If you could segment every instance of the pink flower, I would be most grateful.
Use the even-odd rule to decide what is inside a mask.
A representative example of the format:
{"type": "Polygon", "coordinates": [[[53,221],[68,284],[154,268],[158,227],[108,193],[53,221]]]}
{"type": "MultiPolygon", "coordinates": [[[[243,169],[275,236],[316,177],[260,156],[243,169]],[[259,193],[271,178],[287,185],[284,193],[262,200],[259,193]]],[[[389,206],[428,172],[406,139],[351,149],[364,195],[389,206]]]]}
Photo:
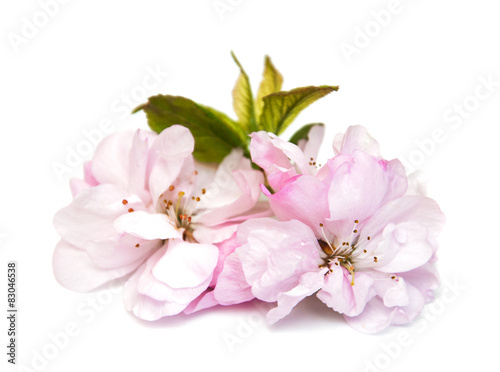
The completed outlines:
{"type": "Polygon", "coordinates": [[[226,243],[241,222],[252,216],[270,215],[266,204],[258,201],[260,193],[259,185],[263,182],[262,172],[252,169],[250,161],[243,157],[242,150],[234,149],[219,166],[197,163],[192,156],[194,140],[189,130],[181,126],[171,126],[158,135],[145,131],[116,133],[104,139],[97,148],[91,162],[85,165],[83,181],[73,180],[71,186],[74,196],[73,202],[58,212],[54,219],[55,228],[62,239],[56,247],[53,259],[54,272],[58,281],[65,287],[79,291],[89,291],[108,281],[133,273],[125,285],[124,296],[126,307],[139,317],[151,320],[185,311],[193,311],[216,304],[209,294],[215,283],[223,259],[234,247],[226,243]],[[193,301],[197,304],[187,308],[193,301]]]}
{"type": "MultiPolygon", "coordinates": [[[[263,188],[279,221],[265,218],[246,222],[239,227],[236,239],[238,246],[228,257],[215,291],[215,297],[229,305],[232,298],[247,299],[253,296],[268,302],[277,302],[277,307],[268,312],[268,321],[272,323],[286,316],[304,297],[314,294],[329,307],[345,316],[350,325],[365,332],[376,332],[391,324],[404,324],[415,318],[425,303],[432,299],[432,290],[438,286],[437,274],[430,263],[434,260],[437,247],[436,239],[444,222],[444,216],[434,201],[421,195],[406,195],[407,181],[403,167],[398,160],[387,161],[379,157],[378,145],[362,127],[350,127],[345,136],[337,136],[334,145],[336,156],[317,172],[281,172],[274,195],[263,188]],[[241,271],[238,279],[243,284],[236,288],[229,283],[229,277],[234,282],[238,278],[227,274],[241,271]]],[[[256,148],[253,141],[257,138],[260,153],[272,154],[275,160],[283,147],[279,139],[265,140],[265,134],[259,133],[253,137],[251,147],[252,157],[256,148]]],[[[259,156],[253,159],[265,169],[277,174],[277,168],[259,156]]],[[[288,150],[281,155],[295,162],[286,154],[292,154],[298,159],[298,149],[288,150]]]]}
{"type": "Polygon", "coordinates": [[[321,125],[315,125],[310,130],[308,136],[308,140],[303,139],[299,141],[299,146],[283,140],[274,134],[261,131],[252,133],[251,147],[252,161],[257,164],[265,171],[269,185],[276,191],[279,191],[287,180],[298,175],[315,175],[319,166],[315,160],[318,154],[320,144],[324,135],[324,127],[321,125]]]}

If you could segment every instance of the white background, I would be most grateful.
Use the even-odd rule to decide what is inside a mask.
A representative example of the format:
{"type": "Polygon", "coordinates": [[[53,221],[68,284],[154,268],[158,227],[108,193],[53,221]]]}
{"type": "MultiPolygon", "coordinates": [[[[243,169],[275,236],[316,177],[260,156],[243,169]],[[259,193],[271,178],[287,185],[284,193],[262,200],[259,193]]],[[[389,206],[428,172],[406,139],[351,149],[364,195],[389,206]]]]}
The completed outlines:
{"type": "MultiPolygon", "coordinates": [[[[18,261],[18,362],[22,371],[127,371],[202,370],[211,365],[222,371],[285,370],[388,371],[493,370],[498,364],[495,338],[499,330],[497,263],[500,258],[498,239],[498,161],[500,113],[500,36],[499,7],[496,1],[461,1],[401,0],[396,7],[389,1],[306,1],[222,0],[229,8],[221,16],[212,0],[172,1],[71,1],[44,9],[46,1],[1,2],[0,91],[2,130],[0,137],[1,191],[0,202],[0,293],[2,314],[6,314],[6,261],[18,261]],[[261,311],[253,304],[208,310],[188,317],[182,315],[153,323],[138,321],[123,309],[119,289],[106,288],[100,292],[81,294],[62,289],[52,276],[51,255],[58,238],[52,226],[53,213],[70,202],[69,177],[81,175],[81,161],[68,154],[89,151],[84,131],[97,131],[103,121],[114,131],[146,126],[144,114],[127,115],[134,105],[157,93],[183,95],[232,115],[231,92],[238,71],[229,54],[233,49],[250,76],[255,90],[259,83],[265,54],[269,54],[284,77],[284,89],[321,84],[340,85],[340,90],[320,100],[301,114],[285,137],[303,124],[320,121],[327,124],[327,137],[321,152],[323,159],[331,155],[332,136],[354,124],[364,124],[381,145],[385,158],[399,158],[427,175],[429,195],[438,201],[448,219],[440,240],[439,267],[443,282],[435,307],[427,307],[419,321],[407,327],[393,327],[373,337],[358,333],[314,297],[301,303],[288,318],[270,328],[262,324],[261,311]],[[349,57],[342,51],[348,43],[357,50],[349,57]],[[57,175],[54,167],[69,166],[57,175]],[[151,79],[151,70],[157,70],[157,80],[151,79]],[[227,344],[228,336],[237,344],[227,344]]],[[[1,370],[6,365],[7,323],[2,315],[1,344],[1,370]]]]}

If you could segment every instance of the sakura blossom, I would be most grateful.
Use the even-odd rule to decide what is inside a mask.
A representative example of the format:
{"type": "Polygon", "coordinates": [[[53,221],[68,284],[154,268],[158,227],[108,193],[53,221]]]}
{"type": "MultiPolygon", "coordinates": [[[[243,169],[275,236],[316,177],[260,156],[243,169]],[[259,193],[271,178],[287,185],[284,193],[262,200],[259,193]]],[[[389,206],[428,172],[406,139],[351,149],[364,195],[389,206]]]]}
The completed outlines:
{"type": "Polygon", "coordinates": [[[315,171],[307,171],[293,160],[303,159],[298,148],[282,144],[280,139],[261,132],[253,136],[251,145],[252,155],[258,150],[258,155],[252,158],[268,172],[268,179],[276,179],[274,193],[263,186],[273,211],[280,221],[267,218],[247,221],[238,228],[236,239],[238,246],[228,257],[214,295],[223,302],[229,304],[254,297],[269,302],[277,302],[277,307],[268,312],[268,322],[273,323],[289,314],[295,305],[307,296],[314,294],[329,307],[343,315],[351,326],[365,332],[377,332],[391,324],[406,324],[416,317],[426,302],[432,301],[432,290],[438,286],[438,276],[432,264],[436,260],[437,238],[444,224],[444,216],[436,202],[426,196],[407,194],[407,178],[402,164],[397,160],[388,161],[380,157],[378,143],[360,126],[348,128],[345,135],[336,136],[334,143],[335,156],[319,169],[313,164],[315,171]],[[238,288],[228,282],[230,273],[233,281],[237,272],[241,284],[238,288]],[[281,161],[280,166],[273,163],[277,159],[281,161]],[[285,159],[289,160],[290,167],[285,166],[285,159]]]}
{"type": "Polygon", "coordinates": [[[190,312],[217,304],[210,295],[225,257],[232,247],[224,242],[231,238],[239,224],[248,218],[269,215],[267,203],[259,201],[260,185],[264,180],[262,172],[252,169],[250,161],[244,157],[241,149],[234,149],[219,165],[199,163],[193,159],[194,140],[189,130],[182,126],[174,125],[157,134],[148,131],[122,132],[107,136],[98,147],[92,159],[84,168],[84,180],[72,180],[71,187],[74,197],[73,201],[54,216],[54,225],[61,238],[54,251],[53,264],[56,279],[65,287],[79,291],[90,291],[111,280],[130,275],[123,290],[125,306],[135,315],[146,320],[153,320],[184,311],[190,312]]]}

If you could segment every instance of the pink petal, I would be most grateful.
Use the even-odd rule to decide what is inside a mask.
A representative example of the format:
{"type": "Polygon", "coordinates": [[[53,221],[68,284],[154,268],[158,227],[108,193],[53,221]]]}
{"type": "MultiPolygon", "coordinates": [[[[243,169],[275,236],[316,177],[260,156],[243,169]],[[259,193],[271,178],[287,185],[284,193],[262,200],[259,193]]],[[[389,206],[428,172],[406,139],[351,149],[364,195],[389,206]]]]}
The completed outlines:
{"type": "Polygon", "coordinates": [[[201,225],[197,225],[193,233],[194,237],[198,243],[205,244],[218,243],[231,237],[236,231],[239,224],[237,223],[228,223],[226,224],[221,224],[213,227],[200,224],[201,225]]]}
{"type": "Polygon", "coordinates": [[[307,175],[303,175],[298,177],[285,185],[280,191],[273,194],[267,194],[271,207],[278,219],[284,221],[296,219],[304,223],[308,226],[315,232],[317,236],[321,236],[320,224],[328,217],[330,213],[327,200],[328,190],[328,184],[320,181],[315,177],[307,175]]]}
{"type": "Polygon", "coordinates": [[[397,160],[391,162],[379,161],[361,150],[354,150],[353,155],[339,155],[328,161],[332,177],[328,194],[328,201],[330,209],[330,217],[331,221],[347,220],[351,223],[355,220],[363,220],[373,215],[383,204],[404,194],[407,186],[404,168],[397,160]]]}
{"type": "Polygon", "coordinates": [[[398,325],[406,324],[414,320],[422,310],[425,303],[425,299],[422,293],[418,289],[414,287],[411,284],[407,284],[407,288],[409,300],[410,300],[407,306],[398,306],[391,323],[398,325]]]}
{"type": "Polygon", "coordinates": [[[312,157],[314,161],[317,161],[319,150],[324,137],[325,129],[324,125],[315,125],[310,128],[308,135],[308,139],[299,140],[298,145],[300,149],[304,154],[305,158],[310,160],[312,157]]]}
{"type": "Polygon", "coordinates": [[[222,271],[225,264],[225,260],[230,254],[234,253],[236,247],[238,246],[236,242],[236,234],[233,234],[231,237],[219,243],[215,244],[219,250],[219,254],[217,264],[214,270],[213,275],[212,281],[210,285],[211,287],[215,287],[216,283],[217,283],[218,277],[222,271]]]}
{"type": "Polygon", "coordinates": [[[198,244],[188,243],[178,239],[174,239],[169,242],[168,248],[165,253],[156,264],[152,270],[154,277],[172,288],[186,288],[195,287],[206,281],[207,279],[211,280],[214,269],[217,263],[219,252],[217,246],[206,244],[198,244]]]}
{"type": "Polygon", "coordinates": [[[207,291],[203,293],[199,296],[199,297],[190,303],[188,307],[184,310],[184,313],[188,315],[198,311],[213,307],[219,304],[217,300],[215,299],[213,291],[207,291]]]}
{"type": "Polygon", "coordinates": [[[87,184],[92,187],[98,185],[99,183],[95,178],[92,172],[92,163],[91,161],[88,161],[84,162],[84,170],[83,181],[87,184]]]}
{"type": "Polygon", "coordinates": [[[236,304],[252,300],[255,297],[252,293],[250,285],[247,282],[243,273],[241,262],[236,253],[231,254],[225,259],[222,271],[218,277],[217,284],[214,290],[214,297],[217,301],[219,303],[223,305],[229,305],[236,304]]]}
{"type": "Polygon", "coordinates": [[[70,185],[70,188],[72,196],[74,197],[81,191],[90,187],[87,183],[78,178],[71,177],[69,181],[70,185]]]}
{"type": "Polygon", "coordinates": [[[405,196],[386,204],[368,221],[361,233],[360,240],[364,240],[368,236],[381,236],[383,241],[379,242],[379,255],[385,257],[381,265],[376,267],[377,270],[388,273],[409,271],[426,263],[437,249],[436,239],[444,224],[445,217],[434,200],[421,196],[405,196]],[[387,226],[392,226],[391,234],[381,234],[387,226]]]}
{"type": "Polygon", "coordinates": [[[198,208],[207,210],[206,212],[196,217],[195,222],[210,226],[219,224],[235,216],[241,215],[250,210],[255,206],[260,195],[260,184],[264,182],[263,172],[252,169],[250,161],[243,157],[242,149],[235,149],[227,156],[220,165],[215,175],[214,180],[206,189],[206,193],[201,198],[198,208]]]}
{"type": "Polygon", "coordinates": [[[138,283],[146,268],[146,264],[143,264],[129,279],[125,284],[123,290],[123,298],[125,307],[136,316],[142,319],[150,321],[157,320],[165,316],[174,315],[183,311],[187,306],[187,304],[180,304],[172,302],[155,300],[154,298],[139,293],[137,289],[138,283]]]}
{"type": "MultiPolygon", "coordinates": [[[[195,175],[192,154],[194,147],[194,138],[188,129],[182,126],[177,125],[173,125],[160,133],[151,147],[150,152],[150,157],[148,165],[149,175],[149,188],[153,202],[158,203],[158,199],[171,185],[175,186],[175,195],[182,190],[186,195],[190,195],[193,184],[195,175]]],[[[176,200],[177,198],[171,199],[176,200]]]]}
{"type": "Polygon", "coordinates": [[[136,212],[124,214],[117,218],[114,223],[114,227],[118,233],[126,233],[142,239],[150,240],[161,239],[178,238],[182,239],[182,231],[176,228],[171,221],[165,214],[157,213],[150,213],[143,211],[136,211],[136,212]]]}
{"type": "Polygon", "coordinates": [[[256,202],[255,206],[251,209],[243,213],[230,218],[225,222],[243,222],[249,219],[255,218],[270,217],[274,215],[274,214],[270,207],[268,200],[262,200],[256,202]]]}
{"type": "Polygon", "coordinates": [[[73,197],[77,194],[83,189],[95,186],[99,184],[95,179],[92,173],[91,166],[91,161],[85,161],[83,167],[84,165],[84,175],[83,180],[76,178],[70,178],[70,187],[73,197]]]}
{"type": "Polygon", "coordinates": [[[65,287],[74,291],[85,292],[92,290],[111,280],[122,277],[136,269],[141,264],[141,258],[125,266],[112,269],[103,269],[94,264],[85,251],[77,248],[62,240],[56,246],[53,255],[52,263],[55,277],[60,284],[65,287]]]}
{"type": "Polygon", "coordinates": [[[250,150],[253,162],[260,166],[266,173],[270,186],[276,191],[280,190],[282,185],[288,178],[293,177],[297,174],[290,160],[280,147],[275,147],[276,143],[265,131],[259,131],[251,134],[250,150]]]}
{"type": "Polygon", "coordinates": [[[137,283],[137,291],[141,294],[153,298],[154,300],[179,304],[188,304],[197,298],[200,294],[206,290],[211,280],[211,275],[197,285],[192,287],[178,288],[172,288],[165,283],[157,279],[153,272],[159,261],[164,259],[166,252],[169,248],[170,242],[167,242],[163,247],[152,255],[146,262],[146,266],[137,283]]]}
{"type": "Polygon", "coordinates": [[[151,200],[147,179],[147,168],[149,152],[149,149],[157,137],[157,134],[153,132],[137,130],[134,136],[131,148],[129,152],[129,169],[128,190],[132,193],[139,196],[143,200],[145,205],[148,205],[151,200]]]}
{"type": "Polygon", "coordinates": [[[319,255],[319,246],[313,232],[305,225],[296,220],[282,222],[266,218],[245,221],[238,229],[237,242],[242,245],[235,250],[241,261],[246,280],[252,287],[252,293],[259,299],[270,302],[276,301],[279,293],[289,291],[297,285],[300,275],[310,271],[319,272],[318,265],[323,262],[319,255]]]}
{"type": "Polygon", "coordinates": [[[304,298],[311,295],[317,291],[323,286],[325,270],[322,271],[305,273],[300,276],[300,280],[297,286],[286,292],[280,293],[278,294],[277,299],[278,304],[276,308],[271,309],[268,313],[266,318],[269,324],[272,324],[276,322],[289,314],[294,307],[304,298]]]}
{"type": "Polygon", "coordinates": [[[366,333],[375,333],[381,331],[391,324],[392,320],[397,312],[397,308],[389,308],[384,305],[382,299],[375,297],[369,301],[365,307],[363,312],[359,315],[351,317],[344,315],[344,318],[351,327],[359,331],[366,333]]]}
{"type": "Polygon", "coordinates": [[[150,241],[138,238],[131,235],[126,234],[123,236],[94,241],[90,241],[86,244],[85,249],[92,262],[97,266],[104,269],[110,269],[119,268],[137,262],[141,263],[153,251],[161,246],[161,240],[152,240],[150,241]]]}
{"type": "Polygon", "coordinates": [[[426,302],[431,302],[434,298],[433,291],[439,287],[440,282],[439,275],[435,267],[431,264],[427,264],[420,267],[402,274],[401,275],[405,280],[408,283],[420,291],[425,298],[426,302]]]}
{"type": "Polygon", "coordinates": [[[95,151],[92,159],[91,168],[91,172],[96,181],[102,184],[108,183],[116,185],[128,191],[129,171],[129,152],[132,144],[135,131],[120,131],[107,136],[100,142],[95,151]]]}
{"type": "Polygon", "coordinates": [[[300,148],[296,145],[287,141],[283,140],[274,134],[269,133],[270,138],[273,145],[284,153],[295,167],[298,174],[312,174],[314,168],[309,164],[310,160],[305,155],[300,148]]]}
{"type": "Polygon", "coordinates": [[[408,293],[408,289],[405,281],[403,277],[399,277],[396,279],[392,279],[388,276],[381,276],[377,277],[373,286],[379,297],[383,299],[384,305],[388,307],[399,306],[406,306],[410,303],[410,299],[408,293]]]}
{"type": "Polygon", "coordinates": [[[352,155],[354,150],[361,150],[375,157],[380,157],[379,146],[378,142],[368,134],[367,130],[362,126],[357,125],[348,127],[348,128],[345,134],[336,134],[333,144],[333,147],[335,154],[345,154],[352,155]]]}
{"type": "Polygon", "coordinates": [[[325,276],[325,283],[322,289],[318,292],[317,297],[329,307],[338,312],[350,316],[354,316],[362,312],[367,302],[372,298],[374,294],[371,288],[374,282],[372,278],[367,274],[362,272],[355,272],[354,285],[351,285],[352,278],[351,275],[345,268],[333,265],[330,273],[325,276]]]}
{"type": "Polygon", "coordinates": [[[71,204],[57,212],[54,218],[54,226],[58,234],[65,240],[71,244],[84,249],[86,242],[114,237],[118,234],[113,226],[114,220],[123,214],[127,214],[129,208],[136,210],[144,209],[142,202],[138,197],[129,194],[119,187],[108,184],[105,184],[90,188],[85,189],[78,193],[71,204]],[[123,204],[123,200],[128,200],[127,205],[123,204]]]}

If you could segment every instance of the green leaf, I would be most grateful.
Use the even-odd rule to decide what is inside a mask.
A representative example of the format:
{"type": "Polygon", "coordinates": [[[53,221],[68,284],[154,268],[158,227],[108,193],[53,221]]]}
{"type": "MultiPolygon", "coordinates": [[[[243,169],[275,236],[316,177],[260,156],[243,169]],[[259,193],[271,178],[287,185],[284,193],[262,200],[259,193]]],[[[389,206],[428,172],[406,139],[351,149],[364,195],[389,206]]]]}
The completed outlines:
{"type": "Polygon", "coordinates": [[[247,133],[255,131],[257,127],[254,103],[249,78],[245,71],[233,52],[231,52],[233,59],[240,69],[240,73],[232,92],[233,98],[233,107],[241,125],[247,133]]]}
{"type": "Polygon", "coordinates": [[[301,111],[315,101],[324,96],[332,92],[338,90],[338,86],[313,86],[298,88],[292,90],[273,93],[263,98],[264,103],[264,107],[259,121],[261,129],[274,133],[278,135],[282,133],[301,111]]]}
{"type": "Polygon", "coordinates": [[[146,114],[150,128],[155,132],[159,133],[166,128],[176,124],[182,125],[188,128],[191,132],[195,140],[195,148],[193,154],[196,159],[207,162],[216,162],[220,163],[225,156],[234,148],[241,147],[248,155],[247,140],[247,134],[240,129],[238,124],[224,114],[212,108],[198,104],[191,100],[180,96],[162,95],[158,95],[149,98],[147,103],[141,105],[132,111],[134,113],[142,109],[146,114]]]}
{"type": "Polygon", "coordinates": [[[256,99],[255,108],[257,118],[261,115],[264,105],[263,97],[276,92],[280,91],[283,83],[283,78],[279,71],[275,67],[272,62],[269,56],[266,55],[264,69],[263,74],[263,78],[259,87],[256,99]]]}
{"type": "Polygon", "coordinates": [[[292,144],[298,145],[298,142],[303,139],[308,140],[309,138],[309,133],[312,127],[315,126],[319,125],[320,126],[324,126],[324,124],[322,123],[312,123],[303,126],[294,133],[289,140],[289,142],[294,143],[292,144]]]}

